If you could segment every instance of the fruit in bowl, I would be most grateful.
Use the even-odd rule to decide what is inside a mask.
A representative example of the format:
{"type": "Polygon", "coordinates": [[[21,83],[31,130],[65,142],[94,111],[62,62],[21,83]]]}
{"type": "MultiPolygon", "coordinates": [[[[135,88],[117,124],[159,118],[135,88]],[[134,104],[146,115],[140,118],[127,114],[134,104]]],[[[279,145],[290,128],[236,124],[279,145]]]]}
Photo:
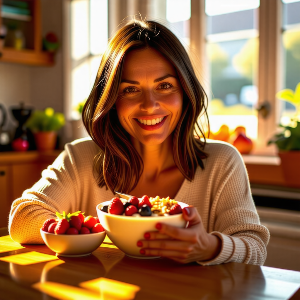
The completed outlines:
{"type": "Polygon", "coordinates": [[[144,233],[151,231],[156,231],[155,225],[158,223],[162,223],[182,228],[186,227],[186,222],[182,215],[182,208],[187,207],[187,204],[166,198],[160,199],[158,196],[154,198],[145,195],[141,198],[132,197],[128,199],[128,200],[116,197],[109,201],[98,204],[96,208],[98,217],[110,240],[122,251],[128,256],[136,258],[155,258],[153,257],[146,257],[140,253],[140,249],[137,245],[138,240],[144,239],[144,233]],[[128,210],[131,210],[132,205],[136,207],[136,212],[132,214],[128,214],[128,210]],[[133,199],[131,198],[136,198],[137,201],[133,199]]]}
{"type": "Polygon", "coordinates": [[[88,255],[99,247],[103,241],[106,235],[104,229],[97,218],[92,216],[84,217],[84,213],[78,212],[66,214],[64,211],[63,214],[57,213],[57,219],[47,219],[40,230],[41,235],[45,243],[52,251],[56,252],[56,255],[65,256],[83,256],[88,255]]]}

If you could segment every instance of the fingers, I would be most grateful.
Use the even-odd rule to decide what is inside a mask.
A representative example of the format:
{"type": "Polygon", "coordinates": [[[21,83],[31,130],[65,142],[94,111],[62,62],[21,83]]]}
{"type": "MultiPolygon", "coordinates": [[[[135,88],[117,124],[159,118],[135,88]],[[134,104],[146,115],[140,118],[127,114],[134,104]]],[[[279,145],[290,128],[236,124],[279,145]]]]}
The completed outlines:
{"type": "Polygon", "coordinates": [[[190,222],[189,223],[188,227],[191,227],[198,224],[202,222],[201,218],[196,208],[191,206],[183,208],[183,217],[186,221],[190,222]]]}
{"type": "Polygon", "coordinates": [[[156,239],[157,235],[159,237],[160,235],[167,236],[171,238],[192,243],[196,243],[197,241],[197,232],[199,232],[199,228],[188,229],[175,227],[174,226],[160,223],[158,223],[156,227],[159,231],[157,232],[149,232],[150,236],[148,239],[156,239]]]}
{"type": "Polygon", "coordinates": [[[189,244],[191,243],[186,242],[171,240],[142,240],[144,241],[139,241],[137,245],[145,250],[153,251],[151,250],[160,251],[166,251],[164,250],[171,251],[179,251],[185,253],[190,253],[193,249],[192,245],[189,244]]]}

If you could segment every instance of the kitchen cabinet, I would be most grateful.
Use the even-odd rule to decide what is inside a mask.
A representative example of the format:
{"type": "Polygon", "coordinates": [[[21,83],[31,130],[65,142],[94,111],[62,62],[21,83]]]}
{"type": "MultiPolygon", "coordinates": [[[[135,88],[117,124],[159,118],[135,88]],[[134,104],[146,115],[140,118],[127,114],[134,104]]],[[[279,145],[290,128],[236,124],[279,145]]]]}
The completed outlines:
{"type": "Polygon", "coordinates": [[[22,152],[6,152],[0,153],[0,227],[7,227],[8,223],[8,215],[10,210],[11,204],[14,200],[22,195],[23,191],[29,188],[40,179],[42,171],[53,162],[60,152],[59,150],[45,152],[31,151],[20,153],[22,152]]]}
{"type": "MultiPolygon", "coordinates": [[[[5,24],[7,28],[12,23],[19,28],[24,35],[26,42],[26,46],[24,49],[18,50],[11,47],[6,47],[6,46],[2,49],[0,49],[0,62],[6,62],[42,66],[49,66],[53,65],[54,61],[53,54],[42,50],[41,18],[41,0],[17,0],[20,2],[24,2],[28,3],[28,8],[30,11],[30,15],[26,16],[26,15],[11,14],[1,10],[0,19],[0,25],[5,24]]],[[[0,5],[2,5],[3,0],[0,0],[0,5]]]]}

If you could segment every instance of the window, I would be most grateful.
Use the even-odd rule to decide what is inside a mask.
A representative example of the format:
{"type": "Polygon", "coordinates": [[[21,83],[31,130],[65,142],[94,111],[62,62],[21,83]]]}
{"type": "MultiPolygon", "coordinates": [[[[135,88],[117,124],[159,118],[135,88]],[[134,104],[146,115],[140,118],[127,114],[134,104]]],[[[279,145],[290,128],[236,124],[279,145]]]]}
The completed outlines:
{"type": "MultiPolygon", "coordinates": [[[[283,75],[281,79],[282,81],[283,88],[290,89],[294,91],[296,86],[300,81],[300,0],[282,0],[283,4],[282,11],[282,31],[283,59],[283,75]]],[[[281,105],[281,123],[288,123],[290,118],[295,112],[295,107],[291,104],[284,101],[281,105]]]]}
{"type": "Polygon", "coordinates": [[[207,24],[207,53],[209,68],[209,75],[211,92],[210,99],[209,112],[211,128],[212,132],[216,133],[222,125],[227,125],[230,131],[234,131],[236,127],[241,126],[245,127],[247,136],[253,139],[257,139],[257,124],[258,124],[256,107],[258,99],[257,84],[258,50],[259,45],[258,32],[258,12],[259,0],[236,1],[208,0],[205,3],[206,20],[207,24]]]}
{"type": "Polygon", "coordinates": [[[70,71],[71,75],[70,82],[70,98],[69,105],[70,119],[78,119],[79,115],[75,108],[76,108],[78,104],[87,98],[93,85],[100,62],[102,54],[106,47],[108,39],[108,5],[107,0],[72,0],[70,10],[71,14],[70,27],[71,35],[70,48],[71,56],[70,71]]]}

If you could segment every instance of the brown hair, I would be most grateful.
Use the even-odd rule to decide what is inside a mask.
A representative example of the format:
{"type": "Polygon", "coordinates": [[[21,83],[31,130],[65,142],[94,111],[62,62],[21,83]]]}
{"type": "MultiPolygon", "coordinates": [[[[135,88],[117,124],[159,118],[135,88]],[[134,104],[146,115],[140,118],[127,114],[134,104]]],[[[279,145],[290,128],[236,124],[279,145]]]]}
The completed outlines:
{"type": "Polygon", "coordinates": [[[93,88],[83,109],[83,121],[88,133],[101,150],[94,159],[94,172],[95,170],[99,187],[107,186],[112,191],[117,190],[121,192],[128,193],[136,186],[143,171],[143,161],[131,143],[129,135],[120,124],[114,105],[117,99],[119,86],[122,72],[124,55],[130,50],[141,47],[153,47],[164,55],[173,65],[178,75],[183,91],[183,108],[181,117],[173,133],[173,157],[178,168],[188,181],[193,179],[198,165],[203,169],[204,167],[202,159],[206,158],[207,154],[203,151],[206,142],[202,128],[198,123],[198,118],[202,112],[208,123],[206,104],[207,96],[196,76],[187,52],[174,34],[164,26],[154,21],[140,21],[134,20],[119,29],[111,39],[103,56],[100,65],[93,88]],[[204,138],[200,141],[199,132],[204,138]]]}

